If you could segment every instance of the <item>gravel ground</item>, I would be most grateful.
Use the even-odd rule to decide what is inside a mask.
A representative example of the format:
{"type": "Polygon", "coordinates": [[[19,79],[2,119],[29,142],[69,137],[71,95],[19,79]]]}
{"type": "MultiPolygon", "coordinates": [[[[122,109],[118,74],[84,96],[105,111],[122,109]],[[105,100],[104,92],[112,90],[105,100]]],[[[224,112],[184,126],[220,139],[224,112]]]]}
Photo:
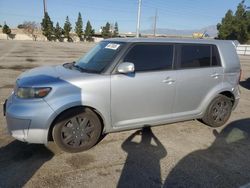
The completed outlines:
{"type": "MultiPolygon", "coordinates": [[[[62,153],[52,142],[46,147],[42,145],[28,144],[17,141],[10,137],[6,131],[6,122],[2,114],[2,107],[0,110],[0,187],[127,187],[228,187],[238,187],[250,184],[250,76],[250,57],[240,57],[243,71],[243,78],[241,84],[241,99],[237,109],[233,112],[229,122],[223,127],[215,129],[208,127],[197,121],[190,121],[154,127],[150,130],[137,130],[108,134],[93,148],[88,151],[76,154],[62,153]]],[[[15,79],[21,72],[31,68],[43,65],[61,64],[65,62],[70,62],[78,58],[87,51],[94,44],[80,43],[66,43],[19,41],[0,41],[0,104],[2,104],[12,90],[15,79]]]]}

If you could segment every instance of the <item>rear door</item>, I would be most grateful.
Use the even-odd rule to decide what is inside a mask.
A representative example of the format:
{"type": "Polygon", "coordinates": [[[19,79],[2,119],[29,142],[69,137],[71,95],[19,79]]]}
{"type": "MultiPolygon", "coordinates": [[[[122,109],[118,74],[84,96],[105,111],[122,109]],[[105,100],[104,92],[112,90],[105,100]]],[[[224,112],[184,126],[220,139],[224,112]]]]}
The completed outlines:
{"type": "Polygon", "coordinates": [[[135,64],[135,73],[131,74],[115,74],[111,76],[111,109],[112,125],[115,127],[133,127],[139,125],[149,124],[163,121],[170,117],[174,100],[175,90],[175,84],[176,74],[173,69],[173,63],[174,45],[170,44],[136,44],[130,48],[126,54],[122,59],[121,62],[130,62],[135,64]]]}
{"type": "Polygon", "coordinates": [[[176,94],[174,108],[174,116],[180,116],[191,115],[200,113],[199,108],[200,105],[210,91],[218,85],[222,83],[223,76],[222,67],[221,67],[214,50],[215,46],[211,45],[195,44],[181,44],[177,45],[178,53],[177,57],[178,61],[177,66],[177,71],[176,94]]]}

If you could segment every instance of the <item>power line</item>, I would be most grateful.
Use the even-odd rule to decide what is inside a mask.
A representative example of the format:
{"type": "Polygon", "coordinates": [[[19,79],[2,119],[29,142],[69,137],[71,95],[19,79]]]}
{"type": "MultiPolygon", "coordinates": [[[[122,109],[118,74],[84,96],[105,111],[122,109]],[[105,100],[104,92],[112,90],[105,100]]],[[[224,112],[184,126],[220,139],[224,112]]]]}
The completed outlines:
{"type": "Polygon", "coordinates": [[[95,5],[88,4],[84,4],[84,5],[80,3],[73,3],[65,2],[64,5],[67,5],[72,7],[83,8],[91,8],[97,10],[98,10],[99,13],[100,11],[103,12],[109,11],[122,13],[126,13],[126,14],[130,13],[131,14],[136,12],[132,10],[125,10],[121,8],[122,9],[117,8],[113,8],[109,6],[104,7],[100,7],[95,5]]]}
{"type": "Polygon", "coordinates": [[[146,2],[142,5],[145,7],[150,8],[156,8],[163,13],[171,15],[175,15],[179,16],[182,15],[195,16],[197,20],[198,19],[204,19],[204,16],[207,19],[217,19],[218,17],[214,15],[207,13],[209,14],[204,13],[204,11],[197,10],[197,7],[195,12],[189,10],[188,6],[183,6],[178,8],[178,10],[169,8],[171,7],[166,6],[166,4],[158,4],[151,2],[146,2]],[[199,15],[198,17],[196,16],[199,15]]]}
{"type": "MultiPolygon", "coordinates": [[[[26,14],[19,14],[8,12],[6,12],[0,11],[0,14],[4,14],[13,16],[18,17],[23,17],[28,18],[26,17],[31,18],[42,19],[42,16],[38,15],[26,14]]],[[[127,22],[136,21],[136,19],[115,19],[116,21],[123,22],[127,22]]],[[[99,22],[103,22],[109,20],[107,19],[98,19],[92,18],[88,18],[86,19],[99,22]]],[[[51,18],[58,19],[62,19],[62,17],[54,17],[54,16],[51,18]]]]}

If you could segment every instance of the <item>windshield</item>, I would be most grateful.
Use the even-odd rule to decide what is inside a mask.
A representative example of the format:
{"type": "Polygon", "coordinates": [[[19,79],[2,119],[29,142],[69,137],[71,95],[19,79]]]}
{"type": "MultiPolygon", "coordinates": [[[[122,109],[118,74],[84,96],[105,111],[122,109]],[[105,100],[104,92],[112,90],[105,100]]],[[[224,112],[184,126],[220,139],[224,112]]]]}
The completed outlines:
{"type": "Polygon", "coordinates": [[[86,54],[78,60],[76,61],[75,66],[79,67],[79,68],[88,72],[92,72],[99,73],[103,71],[114,59],[117,54],[121,49],[124,43],[118,42],[117,42],[104,41],[99,43],[94,47],[86,54]]]}

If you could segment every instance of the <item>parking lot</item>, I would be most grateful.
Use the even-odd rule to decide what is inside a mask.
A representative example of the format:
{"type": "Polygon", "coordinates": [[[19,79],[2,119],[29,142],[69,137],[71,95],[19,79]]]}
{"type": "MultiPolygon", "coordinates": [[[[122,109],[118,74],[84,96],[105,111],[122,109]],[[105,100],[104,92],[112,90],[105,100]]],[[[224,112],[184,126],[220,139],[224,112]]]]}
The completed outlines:
{"type": "MultiPolygon", "coordinates": [[[[240,102],[227,124],[220,128],[211,128],[195,120],[153,127],[152,130],[135,130],[109,134],[104,137],[98,145],[88,151],[76,154],[62,153],[52,142],[47,146],[23,143],[15,140],[8,135],[6,129],[6,122],[0,107],[0,187],[109,187],[228,187],[238,187],[250,184],[250,56],[240,56],[243,73],[242,80],[240,84],[241,96],[240,102]]],[[[1,106],[11,92],[17,76],[26,70],[39,66],[61,64],[75,60],[88,51],[94,45],[90,43],[67,43],[20,41],[8,41],[0,40],[0,102],[1,106]]]]}

